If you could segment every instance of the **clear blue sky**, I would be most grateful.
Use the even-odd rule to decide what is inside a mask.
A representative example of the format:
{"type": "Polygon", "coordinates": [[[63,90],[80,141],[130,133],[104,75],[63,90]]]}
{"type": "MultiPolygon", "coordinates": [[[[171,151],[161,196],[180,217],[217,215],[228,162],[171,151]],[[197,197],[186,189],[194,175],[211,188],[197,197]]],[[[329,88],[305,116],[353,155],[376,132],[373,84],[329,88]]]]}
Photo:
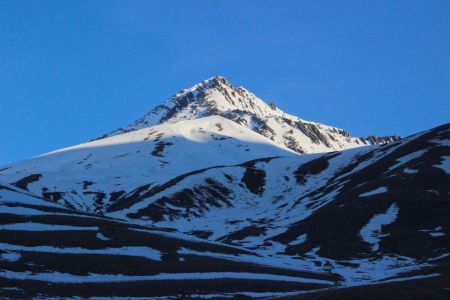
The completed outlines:
{"type": "Polygon", "coordinates": [[[356,136],[398,134],[403,136],[450,121],[450,1],[264,1],[234,0],[218,1],[11,1],[1,0],[0,6],[0,165],[85,141],[131,122],[179,90],[217,74],[225,76],[234,84],[244,86],[266,101],[274,101],[284,110],[308,120],[318,121],[346,129],[356,136]]]}

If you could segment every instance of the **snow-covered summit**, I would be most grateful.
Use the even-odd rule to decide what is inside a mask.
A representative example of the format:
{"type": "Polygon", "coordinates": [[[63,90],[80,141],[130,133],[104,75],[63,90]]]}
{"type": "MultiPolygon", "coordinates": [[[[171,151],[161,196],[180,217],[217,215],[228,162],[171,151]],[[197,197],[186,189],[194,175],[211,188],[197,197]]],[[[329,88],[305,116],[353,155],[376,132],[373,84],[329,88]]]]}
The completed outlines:
{"type": "Polygon", "coordinates": [[[137,130],[164,123],[173,123],[183,120],[191,120],[216,115],[224,117],[244,126],[268,138],[281,145],[300,153],[311,153],[333,151],[367,145],[388,143],[400,139],[396,136],[359,138],[351,137],[349,133],[341,129],[315,122],[310,122],[284,112],[273,103],[269,105],[249,91],[242,87],[235,87],[226,79],[220,76],[216,76],[199,83],[190,88],[182,90],[163,103],[128,126],[116,130],[101,137],[102,138],[137,130]]]}

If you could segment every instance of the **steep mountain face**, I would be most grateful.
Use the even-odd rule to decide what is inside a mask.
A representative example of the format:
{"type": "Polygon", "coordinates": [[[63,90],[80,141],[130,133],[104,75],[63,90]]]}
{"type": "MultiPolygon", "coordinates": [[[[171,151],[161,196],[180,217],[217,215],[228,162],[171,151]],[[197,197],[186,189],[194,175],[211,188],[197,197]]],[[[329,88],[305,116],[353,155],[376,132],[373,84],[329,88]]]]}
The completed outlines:
{"type": "Polygon", "coordinates": [[[352,138],[349,133],[341,129],[314,122],[309,122],[288,114],[277,108],[274,104],[268,105],[243,87],[235,87],[223,77],[217,76],[200,83],[173,96],[163,104],[155,108],[150,112],[129,125],[104,136],[103,138],[165,123],[172,123],[182,120],[190,120],[215,115],[229,119],[258,133],[272,140],[278,144],[302,154],[340,150],[367,145],[382,144],[398,140],[399,136],[389,136],[383,137],[371,136],[367,138],[352,138]]]}

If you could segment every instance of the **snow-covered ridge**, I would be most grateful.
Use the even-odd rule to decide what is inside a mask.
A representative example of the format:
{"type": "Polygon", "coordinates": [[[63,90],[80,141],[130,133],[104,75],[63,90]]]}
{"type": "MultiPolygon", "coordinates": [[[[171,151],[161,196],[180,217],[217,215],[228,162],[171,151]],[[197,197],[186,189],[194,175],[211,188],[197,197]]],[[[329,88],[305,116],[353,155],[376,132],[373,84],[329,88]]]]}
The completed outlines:
{"type": "Polygon", "coordinates": [[[181,121],[173,124],[162,124],[58,150],[30,159],[4,166],[0,176],[0,180],[11,183],[43,197],[62,202],[64,198],[75,208],[90,211],[102,211],[118,192],[127,193],[143,185],[155,186],[187,173],[217,166],[235,165],[251,160],[265,157],[286,156],[298,156],[298,154],[238,124],[220,116],[212,116],[199,119],[181,121]]]}
{"type": "Polygon", "coordinates": [[[272,140],[278,144],[282,145],[302,154],[341,150],[365,145],[382,144],[397,140],[397,136],[358,138],[352,137],[347,131],[334,127],[315,122],[310,122],[284,112],[273,103],[269,105],[249,91],[242,87],[236,87],[224,78],[220,76],[215,76],[190,88],[182,90],[163,103],[128,126],[116,130],[101,137],[103,138],[165,123],[173,123],[183,120],[188,120],[217,115],[222,116],[246,127],[272,140]]]}

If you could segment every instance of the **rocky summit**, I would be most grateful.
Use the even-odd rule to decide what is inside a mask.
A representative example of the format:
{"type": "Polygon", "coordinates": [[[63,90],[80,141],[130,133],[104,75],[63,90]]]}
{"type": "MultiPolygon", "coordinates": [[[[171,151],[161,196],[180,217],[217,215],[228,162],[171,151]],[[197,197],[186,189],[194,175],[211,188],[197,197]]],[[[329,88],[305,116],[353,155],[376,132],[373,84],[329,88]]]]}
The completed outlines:
{"type": "Polygon", "coordinates": [[[366,145],[382,144],[399,140],[399,136],[387,136],[383,137],[371,136],[364,138],[354,138],[345,130],[315,122],[310,122],[284,112],[273,103],[268,104],[243,87],[235,87],[227,80],[220,76],[215,76],[188,89],[184,89],[131,124],[123,128],[118,129],[109,134],[105,134],[102,138],[124,133],[165,123],[172,123],[182,120],[191,120],[211,116],[221,116],[237,123],[270,139],[280,145],[302,154],[333,151],[351,148],[366,145]]]}

